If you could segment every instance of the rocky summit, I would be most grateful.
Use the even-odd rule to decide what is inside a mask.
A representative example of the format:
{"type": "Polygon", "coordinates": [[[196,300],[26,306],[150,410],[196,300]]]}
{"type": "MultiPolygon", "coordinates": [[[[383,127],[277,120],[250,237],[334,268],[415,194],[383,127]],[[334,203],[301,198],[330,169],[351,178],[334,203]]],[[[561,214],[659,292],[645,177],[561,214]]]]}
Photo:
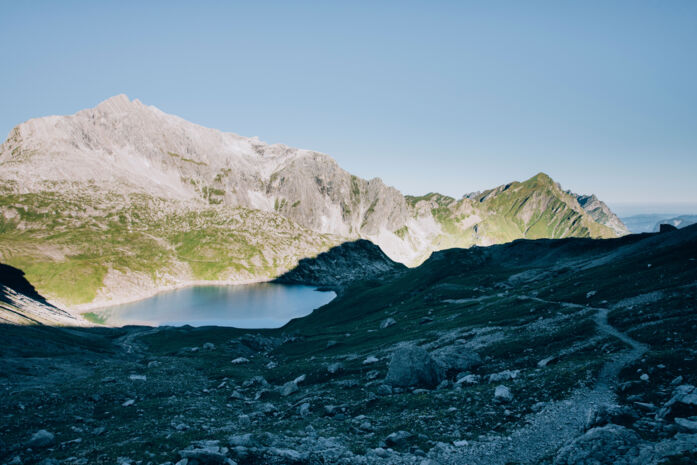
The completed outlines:
{"type": "Polygon", "coordinates": [[[421,264],[435,251],[451,248],[498,244],[521,238],[615,237],[628,233],[620,221],[598,198],[566,192],[543,172],[524,182],[514,182],[457,199],[435,193],[422,196],[406,196],[378,179],[365,180],[347,173],[328,155],[205,128],[121,95],[70,116],[54,116],[32,119],[16,127],[0,147],[0,261],[23,270],[33,285],[53,304],[83,311],[98,306],[136,300],[166,289],[199,283],[226,284],[272,280],[295,268],[301,259],[310,258],[341,244],[365,238],[378,246],[390,259],[411,266],[421,264]]]}

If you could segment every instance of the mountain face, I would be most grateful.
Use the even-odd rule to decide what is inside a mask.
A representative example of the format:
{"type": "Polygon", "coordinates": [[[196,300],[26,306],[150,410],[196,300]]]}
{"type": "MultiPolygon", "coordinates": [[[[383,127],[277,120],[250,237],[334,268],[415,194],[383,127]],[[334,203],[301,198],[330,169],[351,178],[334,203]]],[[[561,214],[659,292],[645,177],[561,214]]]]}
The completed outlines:
{"type": "Polygon", "coordinates": [[[601,201],[594,195],[576,195],[576,199],[583,209],[597,222],[606,225],[615,231],[618,236],[630,234],[629,230],[617,216],[609,208],[605,203],[601,201]]]}
{"type": "Polygon", "coordinates": [[[143,297],[159,289],[200,281],[228,283],[274,278],[293,268],[301,258],[311,257],[341,243],[362,238],[375,242],[391,259],[411,265],[422,263],[434,250],[500,243],[515,239],[570,236],[614,237],[625,232],[617,218],[597,199],[583,207],[575,195],[565,192],[544,173],[523,182],[516,182],[458,200],[435,193],[420,197],[405,196],[379,179],[365,180],[349,174],[327,155],[204,128],[121,95],[73,115],[33,119],[16,127],[0,147],[0,260],[24,270],[40,291],[55,301],[67,305],[97,305],[143,297]]]}

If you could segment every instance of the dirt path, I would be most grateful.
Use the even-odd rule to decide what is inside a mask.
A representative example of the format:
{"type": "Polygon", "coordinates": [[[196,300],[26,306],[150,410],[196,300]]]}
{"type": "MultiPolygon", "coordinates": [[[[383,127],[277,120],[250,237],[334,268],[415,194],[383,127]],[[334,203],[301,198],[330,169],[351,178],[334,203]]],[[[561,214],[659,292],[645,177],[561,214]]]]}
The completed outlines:
{"type": "Polygon", "coordinates": [[[115,344],[123,348],[125,353],[135,355],[142,355],[144,349],[142,343],[137,342],[137,338],[141,336],[158,332],[158,328],[143,328],[131,329],[124,335],[115,340],[115,344]]]}
{"type": "Polygon", "coordinates": [[[631,348],[616,355],[602,367],[595,385],[591,388],[576,389],[568,399],[549,403],[540,411],[525,417],[526,425],[520,428],[507,437],[498,437],[482,441],[475,441],[453,452],[447,452],[433,458],[439,463],[465,465],[504,465],[508,463],[525,464],[535,464],[546,458],[551,458],[562,445],[582,433],[589,411],[596,405],[617,403],[614,390],[620,370],[646,353],[647,347],[611,326],[607,319],[608,309],[588,307],[564,302],[552,302],[536,299],[544,302],[593,310],[596,312],[594,319],[600,333],[618,338],[631,348]]]}
{"type": "Polygon", "coordinates": [[[612,360],[606,363],[601,370],[595,388],[596,390],[605,388],[613,392],[613,388],[617,381],[618,376],[621,369],[638,359],[648,350],[647,346],[633,339],[624,333],[618,330],[609,324],[607,319],[608,309],[602,308],[595,308],[596,312],[595,321],[600,331],[604,333],[615,337],[631,347],[630,351],[624,351],[619,354],[612,360]]]}

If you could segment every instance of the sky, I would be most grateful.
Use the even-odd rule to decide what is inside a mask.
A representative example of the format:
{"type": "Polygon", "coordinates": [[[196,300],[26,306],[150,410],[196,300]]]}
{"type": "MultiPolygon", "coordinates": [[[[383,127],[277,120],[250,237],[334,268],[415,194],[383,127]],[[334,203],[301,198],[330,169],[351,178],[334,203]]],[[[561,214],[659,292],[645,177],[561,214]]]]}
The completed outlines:
{"type": "Polygon", "coordinates": [[[435,191],[457,197],[546,171],[567,190],[595,194],[618,210],[647,209],[697,213],[697,1],[633,1],[349,2],[76,2],[0,1],[0,139],[26,119],[53,114],[70,114],[121,93],[201,125],[330,154],[348,171],[365,178],[379,177],[409,195],[435,191]]]}

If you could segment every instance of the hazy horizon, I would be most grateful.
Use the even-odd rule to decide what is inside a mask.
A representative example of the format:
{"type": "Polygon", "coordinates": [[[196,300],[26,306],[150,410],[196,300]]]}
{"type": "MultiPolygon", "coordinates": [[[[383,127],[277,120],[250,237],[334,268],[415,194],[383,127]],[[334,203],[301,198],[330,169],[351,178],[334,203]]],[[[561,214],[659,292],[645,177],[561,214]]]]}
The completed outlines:
{"type": "Polygon", "coordinates": [[[654,214],[663,215],[667,218],[675,216],[697,214],[697,203],[659,203],[651,204],[631,203],[627,204],[623,203],[607,203],[611,209],[618,217],[623,218],[640,215],[649,215],[654,214]]]}

